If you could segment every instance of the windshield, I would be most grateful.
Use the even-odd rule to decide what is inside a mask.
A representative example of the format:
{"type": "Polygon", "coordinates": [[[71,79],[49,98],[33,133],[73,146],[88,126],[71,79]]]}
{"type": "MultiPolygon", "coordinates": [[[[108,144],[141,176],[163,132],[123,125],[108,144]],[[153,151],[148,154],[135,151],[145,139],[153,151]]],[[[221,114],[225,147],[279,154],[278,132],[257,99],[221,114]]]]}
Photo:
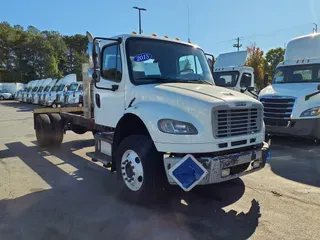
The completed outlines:
{"type": "Polygon", "coordinates": [[[239,72],[237,71],[230,71],[226,72],[214,72],[213,75],[215,83],[217,86],[228,87],[232,87],[236,86],[237,80],[238,82],[239,72]]]}
{"type": "Polygon", "coordinates": [[[295,83],[318,82],[320,82],[320,64],[312,64],[308,65],[299,65],[284,67],[280,67],[276,69],[272,82],[272,84],[276,84],[295,83]]]}
{"type": "Polygon", "coordinates": [[[78,91],[82,91],[83,89],[83,85],[81,84],[78,89],[78,91]]]}
{"type": "Polygon", "coordinates": [[[31,90],[34,92],[36,92],[38,88],[39,87],[35,87],[31,90]]]}
{"type": "Polygon", "coordinates": [[[64,84],[63,84],[59,86],[58,91],[63,91],[63,90],[65,86],[64,84]]]}
{"type": "Polygon", "coordinates": [[[44,88],[44,92],[48,92],[50,90],[51,86],[49,85],[44,88]]]}
{"type": "Polygon", "coordinates": [[[43,88],[43,86],[41,86],[38,91],[39,92],[41,92],[43,88]]]}
{"type": "Polygon", "coordinates": [[[56,85],[50,90],[53,91],[57,92],[59,88],[59,87],[60,86],[56,85]]]}
{"type": "Polygon", "coordinates": [[[77,89],[78,85],[79,84],[71,84],[68,88],[69,91],[75,91],[77,89]]]}
{"type": "Polygon", "coordinates": [[[198,48],[189,45],[154,39],[132,38],[127,40],[127,52],[131,81],[135,84],[145,84],[159,82],[188,82],[205,83],[204,80],[212,84],[213,84],[213,80],[211,72],[204,54],[202,50],[198,48]]]}

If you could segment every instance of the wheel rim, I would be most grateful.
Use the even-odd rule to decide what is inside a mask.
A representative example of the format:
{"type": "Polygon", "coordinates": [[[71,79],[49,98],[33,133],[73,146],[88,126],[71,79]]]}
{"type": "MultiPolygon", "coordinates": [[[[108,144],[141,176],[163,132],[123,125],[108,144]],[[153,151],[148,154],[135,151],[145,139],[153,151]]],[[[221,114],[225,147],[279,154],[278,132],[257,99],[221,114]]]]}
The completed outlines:
{"type": "Polygon", "coordinates": [[[79,107],[82,107],[82,105],[83,104],[79,103],[79,107]]]}
{"type": "Polygon", "coordinates": [[[52,104],[52,108],[56,108],[56,104],[52,104]]]}
{"type": "Polygon", "coordinates": [[[140,157],[139,157],[137,153],[132,150],[127,150],[123,155],[121,161],[121,171],[123,179],[123,180],[128,188],[133,191],[138,191],[141,187],[143,183],[144,179],[143,168],[140,157]]]}
{"type": "Polygon", "coordinates": [[[59,108],[61,108],[61,105],[59,104],[56,106],[59,108]]]}

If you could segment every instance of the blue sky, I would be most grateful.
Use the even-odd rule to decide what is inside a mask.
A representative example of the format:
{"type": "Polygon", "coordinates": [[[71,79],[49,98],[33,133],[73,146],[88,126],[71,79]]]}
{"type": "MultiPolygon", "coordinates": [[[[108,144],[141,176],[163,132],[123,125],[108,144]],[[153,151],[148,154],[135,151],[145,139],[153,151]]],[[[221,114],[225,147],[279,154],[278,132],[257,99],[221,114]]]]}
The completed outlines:
{"type": "Polygon", "coordinates": [[[151,0],[22,0],[9,1],[5,0],[0,0],[1,12],[0,21],[6,21],[12,24],[19,24],[23,26],[33,25],[41,30],[55,30],[65,34],[85,33],[87,29],[95,36],[101,36],[108,37],[123,33],[138,32],[138,12],[131,7],[136,6],[143,7],[148,10],[142,13],[142,27],[145,34],[155,33],[159,36],[179,37],[182,41],[188,39],[188,5],[190,20],[190,40],[202,47],[207,52],[215,54],[237,50],[232,47],[236,37],[241,37],[241,43],[245,46],[253,42],[264,51],[278,46],[282,47],[291,38],[312,32],[313,22],[318,23],[320,33],[320,0],[314,0],[196,0],[163,0],[159,1],[151,0]]]}

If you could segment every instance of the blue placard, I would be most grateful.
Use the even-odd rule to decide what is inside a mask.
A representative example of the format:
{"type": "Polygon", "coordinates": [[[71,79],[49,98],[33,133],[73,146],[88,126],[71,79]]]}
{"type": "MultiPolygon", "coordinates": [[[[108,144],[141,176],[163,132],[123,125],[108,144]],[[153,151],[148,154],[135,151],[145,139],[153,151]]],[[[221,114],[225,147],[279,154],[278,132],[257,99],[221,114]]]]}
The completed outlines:
{"type": "Polygon", "coordinates": [[[146,61],[152,58],[152,55],[149,53],[142,53],[140,54],[135,56],[134,59],[135,62],[141,62],[146,61]]]}
{"type": "Polygon", "coordinates": [[[183,186],[183,187],[187,189],[188,188],[194,183],[198,180],[200,179],[203,174],[206,174],[202,168],[201,168],[189,157],[179,166],[172,172],[172,174],[183,186]]]}

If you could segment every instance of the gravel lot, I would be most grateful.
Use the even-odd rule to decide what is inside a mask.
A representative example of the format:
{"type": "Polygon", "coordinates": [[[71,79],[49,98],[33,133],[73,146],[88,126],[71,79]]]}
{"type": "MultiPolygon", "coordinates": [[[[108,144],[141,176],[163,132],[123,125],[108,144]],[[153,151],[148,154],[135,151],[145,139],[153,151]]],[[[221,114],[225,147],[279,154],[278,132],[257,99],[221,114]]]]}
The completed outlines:
{"type": "Polygon", "coordinates": [[[121,193],[117,187],[117,177],[100,165],[89,161],[85,153],[93,150],[92,133],[78,135],[68,132],[60,149],[52,150],[42,150],[37,145],[33,125],[32,111],[34,106],[11,101],[0,102],[0,239],[43,239],[47,240],[54,239],[166,239],[264,239],[320,239],[320,146],[310,141],[285,138],[273,139],[271,152],[272,157],[266,167],[261,171],[227,183],[201,188],[195,188],[191,193],[185,193],[176,187],[170,188],[170,195],[159,200],[159,203],[146,206],[137,205],[122,197],[121,193]]]}

